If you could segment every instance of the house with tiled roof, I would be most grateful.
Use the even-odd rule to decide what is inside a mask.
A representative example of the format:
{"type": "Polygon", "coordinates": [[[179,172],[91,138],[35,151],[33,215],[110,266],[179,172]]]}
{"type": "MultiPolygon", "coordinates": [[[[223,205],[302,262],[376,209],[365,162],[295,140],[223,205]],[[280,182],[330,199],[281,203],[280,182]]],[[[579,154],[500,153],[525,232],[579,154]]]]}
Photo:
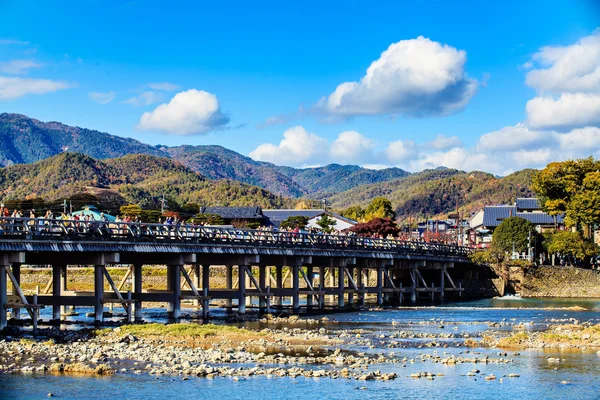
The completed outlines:
{"type": "Polygon", "coordinates": [[[538,232],[543,232],[550,229],[560,229],[564,227],[564,217],[560,215],[556,216],[552,216],[544,212],[538,199],[536,198],[517,198],[513,205],[502,205],[486,206],[472,217],[470,221],[470,233],[469,242],[484,245],[490,243],[494,229],[500,225],[502,221],[510,217],[516,216],[527,220],[533,224],[538,232]]]}
{"type": "Polygon", "coordinates": [[[275,228],[279,228],[279,227],[283,221],[290,217],[299,216],[305,216],[308,220],[308,227],[318,229],[319,227],[317,223],[324,214],[335,220],[334,230],[341,231],[347,229],[357,224],[357,221],[352,220],[331,212],[321,209],[309,209],[301,210],[285,209],[269,210],[265,209],[263,212],[264,216],[267,218],[269,225],[275,228]]]}
{"type": "Polygon", "coordinates": [[[266,222],[266,219],[262,212],[261,207],[201,207],[198,214],[210,214],[219,215],[224,220],[227,225],[232,225],[244,227],[251,223],[262,225],[266,222]]]}

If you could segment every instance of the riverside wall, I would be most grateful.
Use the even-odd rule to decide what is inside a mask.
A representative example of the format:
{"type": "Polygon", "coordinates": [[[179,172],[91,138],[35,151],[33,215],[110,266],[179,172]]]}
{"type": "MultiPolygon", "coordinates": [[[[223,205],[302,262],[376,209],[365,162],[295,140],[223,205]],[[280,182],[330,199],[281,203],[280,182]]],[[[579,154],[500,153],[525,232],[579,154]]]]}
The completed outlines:
{"type": "Polygon", "coordinates": [[[520,293],[522,297],[589,298],[600,298],[600,272],[582,268],[559,266],[537,266],[539,267],[528,268],[523,275],[523,279],[520,285],[520,293]]]}

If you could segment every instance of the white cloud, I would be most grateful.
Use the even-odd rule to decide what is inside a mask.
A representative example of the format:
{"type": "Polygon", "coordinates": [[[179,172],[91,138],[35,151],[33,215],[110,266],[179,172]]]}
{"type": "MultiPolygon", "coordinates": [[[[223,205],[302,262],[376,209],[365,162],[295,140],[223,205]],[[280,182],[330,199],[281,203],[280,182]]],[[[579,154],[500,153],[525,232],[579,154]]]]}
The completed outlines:
{"type": "Polygon", "coordinates": [[[364,77],[358,82],[346,82],[341,84],[327,97],[320,100],[317,106],[321,111],[335,116],[348,117],[363,115],[394,115],[398,114],[411,116],[446,115],[454,113],[464,108],[477,90],[477,81],[467,77],[464,68],[466,57],[465,52],[423,37],[401,41],[393,44],[375,61],[369,66],[364,77]]]}
{"type": "Polygon", "coordinates": [[[0,72],[17,75],[19,74],[23,74],[27,73],[29,69],[42,67],[42,64],[36,62],[31,60],[11,60],[11,61],[0,63],[0,72]]]}
{"type": "Polygon", "coordinates": [[[6,100],[15,99],[30,94],[35,94],[37,95],[44,94],[73,87],[70,83],[45,79],[21,78],[0,76],[0,100],[6,100]]]}
{"type": "Polygon", "coordinates": [[[177,135],[185,135],[204,134],[216,129],[223,127],[229,123],[230,119],[221,112],[219,102],[214,94],[204,91],[194,89],[190,89],[176,94],[168,103],[164,103],[155,108],[152,112],[145,112],[141,117],[138,128],[145,130],[155,130],[177,135]]]}
{"type": "Polygon", "coordinates": [[[147,87],[153,90],[162,91],[173,91],[180,90],[181,86],[179,85],[167,82],[159,82],[157,83],[149,83],[148,82],[147,87]]]}
{"type": "Polygon", "coordinates": [[[528,125],[533,128],[542,129],[567,129],[575,127],[590,126],[600,126],[600,94],[576,93],[564,93],[557,99],[551,96],[537,97],[527,102],[526,108],[528,120],[528,125]]]}
{"type": "Polygon", "coordinates": [[[480,151],[503,151],[533,148],[548,144],[552,140],[552,136],[543,132],[533,131],[523,124],[520,123],[514,126],[508,126],[496,131],[484,134],[480,138],[476,148],[480,151]]]}
{"type": "Polygon", "coordinates": [[[357,163],[368,162],[372,157],[372,152],[375,145],[374,141],[355,131],[345,131],[340,133],[337,139],[331,144],[330,153],[334,161],[341,163],[357,163]]]}
{"type": "Polygon", "coordinates": [[[268,143],[262,144],[249,154],[251,158],[260,161],[266,161],[282,165],[288,165],[301,166],[316,163],[323,164],[327,163],[326,158],[328,145],[327,140],[313,133],[307,132],[301,125],[287,129],[283,134],[283,138],[278,146],[268,143]]]}
{"type": "Polygon", "coordinates": [[[397,141],[391,142],[385,150],[384,153],[388,161],[394,165],[406,165],[406,163],[414,158],[418,155],[416,145],[413,141],[405,141],[399,140],[397,141]]]}
{"type": "Polygon", "coordinates": [[[276,164],[304,167],[325,165],[333,162],[356,163],[366,168],[377,169],[392,167],[399,167],[412,172],[436,168],[441,166],[467,171],[484,171],[500,175],[505,175],[524,168],[542,168],[550,162],[594,156],[600,156],[600,128],[590,127],[564,132],[532,130],[522,124],[516,124],[481,136],[477,145],[469,148],[458,146],[436,148],[429,142],[418,143],[408,140],[398,140],[390,143],[381,152],[377,151],[374,141],[357,132],[342,132],[337,139],[330,143],[325,139],[307,131],[301,126],[288,129],[279,145],[269,144],[262,144],[249,155],[256,160],[272,162],[276,164]]]}
{"type": "Polygon", "coordinates": [[[111,91],[107,92],[90,92],[88,95],[91,100],[100,104],[107,104],[111,102],[116,97],[116,93],[114,91],[111,91]]]}
{"type": "Polygon", "coordinates": [[[538,96],[528,102],[526,108],[528,125],[534,129],[545,129],[566,130],[588,126],[600,126],[600,30],[596,30],[592,35],[581,38],[576,43],[566,46],[548,46],[540,49],[529,63],[532,68],[535,64],[536,68],[527,73],[526,84],[538,90],[538,96]]]}
{"type": "Polygon", "coordinates": [[[440,133],[434,140],[427,142],[427,146],[440,150],[444,150],[461,146],[462,142],[457,136],[448,137],[440,133]]]}
{"type": "Polygon", "coordinates": [[[568,92],[573,93],[600,93],[600,30],[596,30],[592,35],[581,38],[577,43],[567,46],[551,46],[543,47],[533,57],[533,61],[541,68],[532,70],[527,75],[525,84],[541,91],[550,91],[556,93],[568,92]]]}
{"type": "Polygon", "coordinates": [[[164,100],[164,96],[162,93],[151,91],[144,91],[135,96],[132,97],[124,101],[124,103],[129,104],[136,106],[149,105],[158,103],[164,100]]]}

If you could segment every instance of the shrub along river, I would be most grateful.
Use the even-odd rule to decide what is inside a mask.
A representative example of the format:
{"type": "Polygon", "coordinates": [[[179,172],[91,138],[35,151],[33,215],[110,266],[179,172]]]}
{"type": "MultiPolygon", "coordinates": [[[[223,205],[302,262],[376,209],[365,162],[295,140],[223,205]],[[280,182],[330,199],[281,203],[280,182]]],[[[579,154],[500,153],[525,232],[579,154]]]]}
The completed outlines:
{"type": "MultiPolygon", "coordinates": [[[[441,398],[462,399],[600,399],[600,348],[582,344],[551,348],[512,348],[480,347],[479,343],[513,335],[518,332],[545,332],[550,325],[584,325],[600,323],[600,300],[549,300],[509,297],[434,306],[369,310],[327,315],[325,321],[319,316],[305,317],[319,321],[308,324],[285,322],[246,322],[238,324],[248,329],[269,329],[279,332],[292,332],[297,325],[304,333],[308,330],[338,340],[328,351],[340,349],[336,354],[384,357],[350,378],[335,373],[319,377],[307,375],[306,370],[341,370],[345,366],[309,364],[287,360],[285,368],[303,367],[304,374],[280,376],[275,372],[260,374],[233,373],[229,376],[218,375],[213,377],[181,374],[151,373],[150,369],[134,372],[134,368],[116,368],[116,374],[107,376],[73,376],[40,372],[6,372],[0,374],[0,399],[39,399],[50,395],[62,399],[169,399],[174,398],[215,399],[394,399],[398,398],[415,399],[441,398]],[[374,377],[395,374],[390,380],[363,378],[373,371],[374,377]],[[465,362],[448,362],[449,358],[465,362]]],[[[245,371],[256,367],[260,370],[279,367],[267,358],[259,362],[244,362],[228,366],[245,371]]]]}

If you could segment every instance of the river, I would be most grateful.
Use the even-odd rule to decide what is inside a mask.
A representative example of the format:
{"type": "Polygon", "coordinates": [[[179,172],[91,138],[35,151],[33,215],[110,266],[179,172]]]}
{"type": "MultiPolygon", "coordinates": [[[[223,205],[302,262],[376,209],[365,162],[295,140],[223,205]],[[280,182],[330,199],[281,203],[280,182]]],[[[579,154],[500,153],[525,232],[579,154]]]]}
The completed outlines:
{"type": "MultiPolygon", "coordinates": [[[[123,374],[106,377],[74,377],[33,374],[0,375],[0,399],[45,399],[50,392],[59,399],[169,399],[184,398],[207,399],[379,399],[519,399],[600,399],[600,355],[596,349],[558,350],[521,350],[519,355],[506,351],[513,363],[499,364],[470,363],[451,365],[421,361],[416,357],[422,354],[438,355],[447,354],[461,355],[479,353],[478,357],[497,357],[500,350],[477,348],[471,349],[459,346],[460,338],[439,341],[447,347],[422,347],[428,341],[421,339],[398,339],[395,348],[388,348],[389,338],[384,341],[378,340],[379,335],[402,331],[423,332],[466,332],[473,336],[481,336],[490,330],[512,330],[513,324],[522,324],[525,329],[544,329],[548,323],[559,320],[565,322],[570,319],[600,323],[600,300],[548,300],[511,297],[448,304],[444,305],[328,314],[327,329],[361,329],[361,336],[368,340],[369,346],[354,343],[349,350],[380,353],[393,352],[398,356],[416,359],[415,363],[378,365],[371,367],[387,372],[397,372],[399,379],[388,381],[363,381],[322,378],[281,378],[251,377],[237,381],[226,377],[211,379],[191,377],[188,381],[175,377],[123,374]],[[421,371],[444,374],[432,380],[410,378],[410,374],[421,371]],[[561,363],[548,363],[548,356],[562,359],[561,363]],[[481,370],[474,376],[465,376],[473,369],[481,370]],[[498,379],[484,380],[493,373],[498,379]],[[519,377],[509,378],[508,374],[518,374],[519,377]],[[499,324],[491,327],[490,322],[499,324]]],[[[245,323],[249,327],[257,327],[258,323],[245,323]]]]}

